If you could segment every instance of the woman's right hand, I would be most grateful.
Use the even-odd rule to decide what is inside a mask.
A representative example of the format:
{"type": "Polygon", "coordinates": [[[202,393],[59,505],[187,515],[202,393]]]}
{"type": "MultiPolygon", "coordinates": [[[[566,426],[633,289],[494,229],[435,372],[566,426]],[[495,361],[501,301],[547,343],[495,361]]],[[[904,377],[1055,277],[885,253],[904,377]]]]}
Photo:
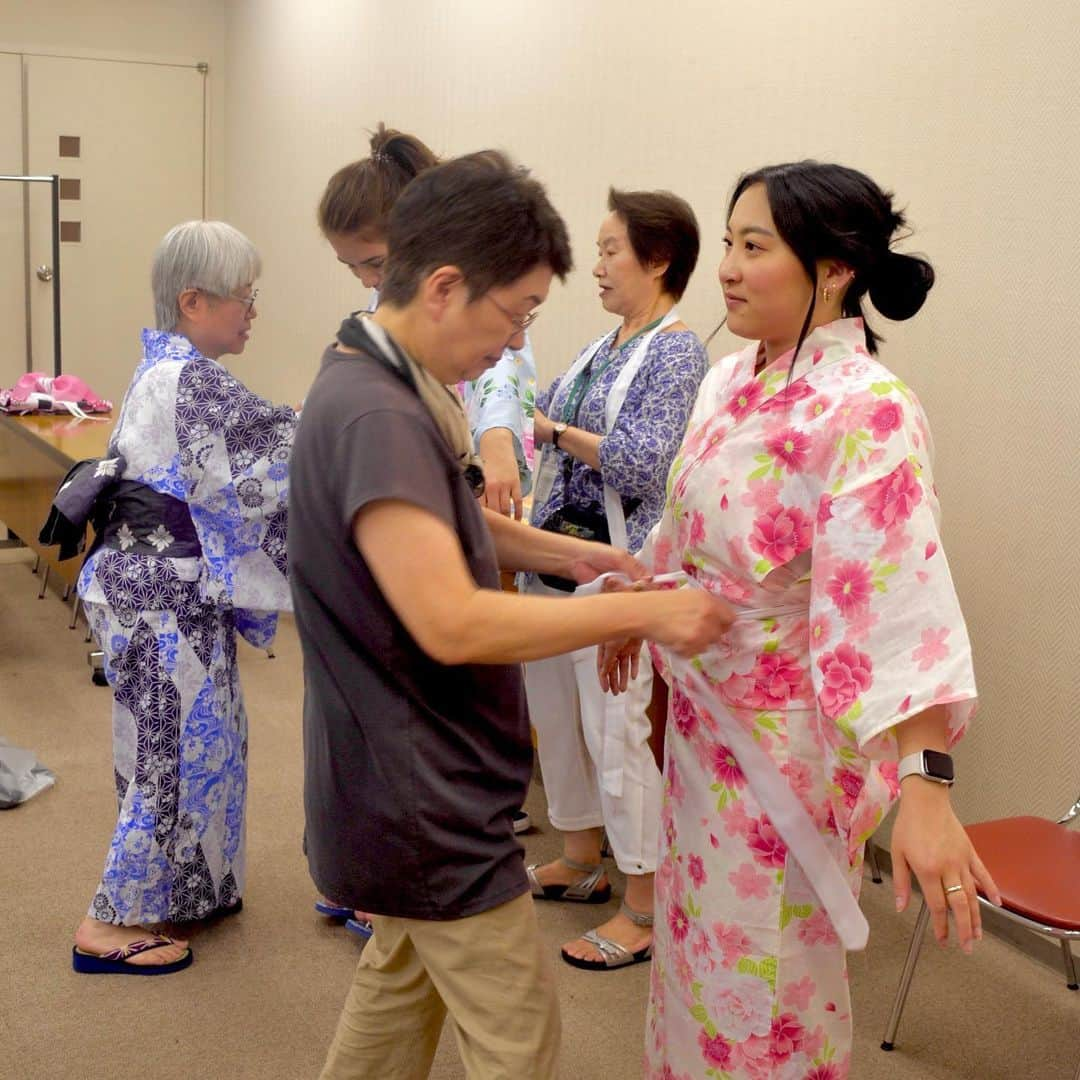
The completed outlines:
{"type": "Polygon", "coordinates": [[[646,637],[685,658],[691,658],[719,640],[731,625],[735,617],[735,611],[727,602],[700,588],[684,587],[678,589],[657,591],[646,598],[655,608],[655,614],[650,616],[647,627],[646,637]]]}

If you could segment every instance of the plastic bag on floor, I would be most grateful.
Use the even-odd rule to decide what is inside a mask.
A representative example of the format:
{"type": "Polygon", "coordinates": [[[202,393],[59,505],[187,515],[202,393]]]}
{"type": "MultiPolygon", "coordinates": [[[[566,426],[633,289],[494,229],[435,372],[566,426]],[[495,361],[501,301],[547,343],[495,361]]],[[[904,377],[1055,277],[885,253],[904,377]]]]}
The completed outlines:
{"type": "Polygon", "coordinates": [[[47,768],[38,762],[34,753],[11,745],[0,736],[0,809],[10,809],[55,784],[55,775],[47,768]]]}

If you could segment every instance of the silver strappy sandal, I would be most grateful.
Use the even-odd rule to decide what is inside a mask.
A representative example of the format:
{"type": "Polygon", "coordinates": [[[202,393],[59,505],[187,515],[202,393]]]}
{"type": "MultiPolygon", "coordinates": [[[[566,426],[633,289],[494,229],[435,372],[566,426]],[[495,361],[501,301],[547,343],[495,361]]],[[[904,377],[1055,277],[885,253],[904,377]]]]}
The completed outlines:
{"type": "MultiPolygon", "coordinates": [[[[571,955],[565,948],[561,950],[562,959],[570,965],[587,970],[610,970],[651,960],[652,953],[652,943],[635,952],[600,934],[594,928],[581,936],[597,949],[601,956],[601,960],[584,959],[571,955]]],[[[638,912],[628,907],[624,900],[620,907],[620,912],[628,917],[636,926],[651,927],[655,924],[652,915],[638,912]]]]}
{"type": "Polygon", "coordinates": [[[554,884],[544,885],[537,879],[536,871],[541,864],[533,864],[525,867],[532,894],[535,898],[548,900],[594,904],[607,903],[611,897],[611,886],[609,882],[599,884],[605,872],[603,864],[585,864],[563,856],[562,860],[567,867],[587,875],[571,885],[554,884]]]}

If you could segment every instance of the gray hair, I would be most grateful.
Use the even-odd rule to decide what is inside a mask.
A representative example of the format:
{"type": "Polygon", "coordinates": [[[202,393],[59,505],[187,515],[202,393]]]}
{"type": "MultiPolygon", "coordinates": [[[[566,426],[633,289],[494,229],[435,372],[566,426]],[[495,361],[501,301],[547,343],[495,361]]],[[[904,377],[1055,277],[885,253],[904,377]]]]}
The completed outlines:
{"type": "Polygon", "coordinates": [[[240,287],[252,283],[261,273],[261,262],[258,252],[250,240],[226,222],[193,220],[174,227],[166,234],[154,254],[151,277],[157,330],[175,331],[180,319],[178,297],[185,289],[196,288],[215,296],[228,296],[240,287]]]}

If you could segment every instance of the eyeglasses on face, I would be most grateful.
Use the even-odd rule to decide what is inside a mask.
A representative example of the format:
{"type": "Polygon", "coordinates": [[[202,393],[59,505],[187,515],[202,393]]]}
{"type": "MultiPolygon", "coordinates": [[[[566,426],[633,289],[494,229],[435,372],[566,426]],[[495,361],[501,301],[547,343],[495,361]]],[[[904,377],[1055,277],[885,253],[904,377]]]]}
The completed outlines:
{"type": "Polygon", "coordinates": [[[525,330],[534,323],[540,314],[540,310],[535,310],[523,316],[514,313],[506,308],[492,297],[489,292],[483,295],[492,302],[510,321],[519,332],[525,330]]]}
{"type": "Polygon", "coordinates": [[[259,290],[255,289],[247,296],[238,295],[234,293],[230,293],[229,298],[236,300],[245,306],[249,314],[255,304],[259,290]]]}
{"type": "Polygon", "coordinates": [[[244,305],[246,309],[246,313],[250,313],[256,302],[259,290],[255,289],[248,295],[238,295],[234,293],[230,293],[222,295],[199,287],[197,291],[201,292],[205,295],[214,297],[218,299],[233,299],[244,305]]]}

